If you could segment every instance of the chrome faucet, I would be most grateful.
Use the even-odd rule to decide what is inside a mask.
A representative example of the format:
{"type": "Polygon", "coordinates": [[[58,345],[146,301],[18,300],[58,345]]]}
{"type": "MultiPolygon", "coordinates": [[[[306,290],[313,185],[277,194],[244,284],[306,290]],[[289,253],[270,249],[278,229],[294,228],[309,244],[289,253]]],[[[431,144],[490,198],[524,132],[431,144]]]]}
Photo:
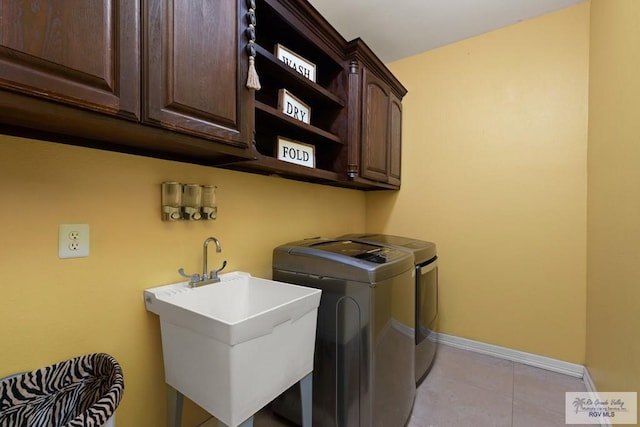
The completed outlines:
{"type": "Polygon", "coordinates": [[[212,270],[207,276],[208,268],[208,244],[213,241],[216,247],[216,253],[220,253],[222,251],[220,242],[217,238],[213,237],[209,237],[204,241],[203,248],[203,272],[202,276],[203,280],[211,280],[214,282],[219,282],[218,272],[222,270],[226,267],[226,259],[223,263],[221,268],[217,270],[212,270]]]}
{"type": "Polygon", "coordinates": [[[226,267],[228,261],[224,260],[220,269],[208,271],[208,246],[210,242],[214,242],[216,247],[216,253],[220,253],[222,251],[220,241],[214,237],[209,237],[204,241],[203,248],[203,270],[202,275],[198,274],[198,273],[190,275],[185,273],[183,268],[178,269],[178,273],[183,276],[190,279],[189,284],[190,287],[194,287],[219,282],[220,280],[218,273],[226,267]]]}

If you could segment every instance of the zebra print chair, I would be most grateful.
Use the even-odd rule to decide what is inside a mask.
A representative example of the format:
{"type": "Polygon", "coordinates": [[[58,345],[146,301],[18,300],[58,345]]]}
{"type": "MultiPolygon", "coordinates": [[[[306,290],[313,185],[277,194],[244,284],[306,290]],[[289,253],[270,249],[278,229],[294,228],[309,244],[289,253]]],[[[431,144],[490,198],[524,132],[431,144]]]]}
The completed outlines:
{"type": "Polygon", "coordinates": [[[78,357],[46,367],[0,380],[0,427],[84,427],[113,426],[115,422],[113,415],[123,395],[124,385],[121,367],[113,357],[103,353],[95,353],[78,357]]]}

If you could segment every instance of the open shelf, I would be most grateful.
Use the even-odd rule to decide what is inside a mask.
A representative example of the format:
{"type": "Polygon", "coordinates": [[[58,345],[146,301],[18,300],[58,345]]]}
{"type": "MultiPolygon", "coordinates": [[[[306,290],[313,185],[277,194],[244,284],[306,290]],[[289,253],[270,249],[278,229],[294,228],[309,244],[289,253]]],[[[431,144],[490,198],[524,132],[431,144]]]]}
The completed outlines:
{"type": "Polygon", "coordinates": [[[256,62],[256,66],[260,68],[261,75],[266,75],[269,80],[280,81],[299,96],[303,96],[311,100],[331,105],[331,106],[341,108],[345,106],[345,102],[336,95],[331,92],[320,85],[306,78],[292,69],[283,62],[277,59],[276,56],[268,51],[260,45],[256,45],[256,50],[259,56],[256,62]]]}
{"type": "Polygon", "coordinates": [[[256,40],[254,46],[256,50],[255,66],[259,76],[262,88],[255,92],[255,123],[254,134],[255,160],[234,163],[230,168],[268,175],[276,175],[292,179],[334,185],[346,181],[348,124],[348,87],[347,68],[342,56],[344,41],[308,3],[298,0],[256,0],[256,40]],[[315,167],[308,167],[278,159],[278,138],[283,138],[314,146],[315,167]],[[316,66],[314,81],[307,78],[276,57],[276,45],[282,46],[316,66]],[[280,90],[285,90],[309,108],[310,123],[305,123],[283,113],[280,107],[280,90]]]}
{"type": "Polygon", "coordinates": [[[343,144],[343,142],[338,136],[317,127],[310,125],[288,116],[274,108],[256,100],[256,120],[259,122],[263,120],[268,121],[275,121],[279,128],[285,131],[285,133],[294,133],[305,137],[305,142],[310,142],[309,137],[317,144],[326,143],[343,144]]]}
{"type": "Polygon", "coordinates": [[[234,163],[232,169],[258,172],[267,175],[277,175],[289,178],[315,182],[333,183],[340,181],[340,175],[335,172],[317,168],[310,168],[279,160],[272,157],[259,154],[256,159],[251,161],[234,163]]]}

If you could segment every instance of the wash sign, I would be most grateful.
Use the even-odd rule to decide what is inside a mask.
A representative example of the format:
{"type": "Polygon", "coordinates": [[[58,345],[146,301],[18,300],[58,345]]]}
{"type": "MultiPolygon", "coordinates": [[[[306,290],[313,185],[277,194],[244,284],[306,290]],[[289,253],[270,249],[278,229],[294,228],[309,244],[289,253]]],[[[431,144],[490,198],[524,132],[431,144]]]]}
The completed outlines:
{"type": "Polygon", "coordinates": [[[280,160],[308,167],[315,168],[315,147],[312,145],[306,144],[280,137],[278,137],[278,148],[277,158],[280,160]]]}
{"type": "Polygon", "coordinates": [[[315,64],[306,59],[283,46],[277,43],[275,50],[275,55],[278,59],[297,72],[306,78],[316,83],[316,68],[315,64]]]}

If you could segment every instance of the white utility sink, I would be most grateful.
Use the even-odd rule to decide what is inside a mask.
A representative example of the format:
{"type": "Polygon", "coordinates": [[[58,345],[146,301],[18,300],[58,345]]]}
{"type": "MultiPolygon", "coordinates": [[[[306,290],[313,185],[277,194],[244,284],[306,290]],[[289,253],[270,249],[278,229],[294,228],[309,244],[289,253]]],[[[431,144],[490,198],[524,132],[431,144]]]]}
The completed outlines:
{"type": "Polygon", "coordinates": [[[234,272],[220,275],[221,282],[193,288],[184,282],[144,290],[146,309],[160,316],[166,382],[229,426],[238,426],[280,394],[312,371],[317,314],[321,290],[253,277],[248,273],[234,272]]]}

